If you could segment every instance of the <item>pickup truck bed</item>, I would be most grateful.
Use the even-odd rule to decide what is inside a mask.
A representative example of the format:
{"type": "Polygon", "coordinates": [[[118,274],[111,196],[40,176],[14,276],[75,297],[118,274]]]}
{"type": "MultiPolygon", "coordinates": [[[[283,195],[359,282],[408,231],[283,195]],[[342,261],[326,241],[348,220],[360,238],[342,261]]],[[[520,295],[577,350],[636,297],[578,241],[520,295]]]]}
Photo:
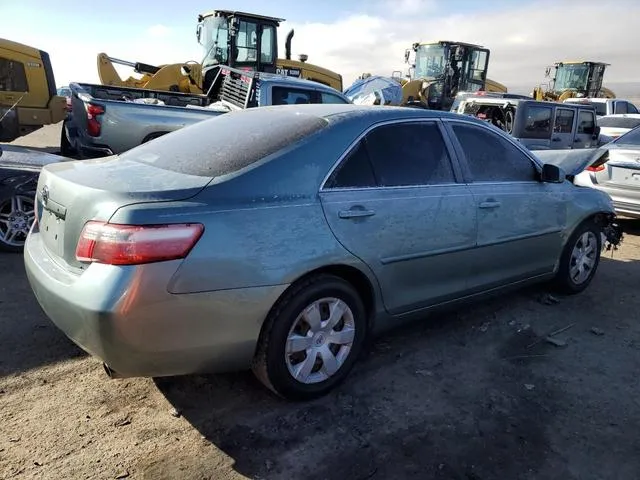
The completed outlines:
{"type": "Polygon", "coordinates": [[[224,66],[207,96],[203,95],[79,83],[71,83],[72,110],[65,121],[61,137],[61,148],[63,155],[90,158],[118,154],[165,134],[211,117],[240,109],[291,103],[352,103],[346,96],[332,88],[317,82],[278,75],[242,71],[224,66]]]}

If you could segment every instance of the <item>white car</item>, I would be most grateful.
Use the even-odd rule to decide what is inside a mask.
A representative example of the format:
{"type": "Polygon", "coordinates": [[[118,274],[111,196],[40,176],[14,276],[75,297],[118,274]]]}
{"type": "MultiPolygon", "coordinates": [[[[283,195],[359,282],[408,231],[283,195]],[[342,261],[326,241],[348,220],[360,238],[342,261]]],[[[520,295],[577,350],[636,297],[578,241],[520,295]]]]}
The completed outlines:
{"type": "Polygon", "coordinates": [[[604,135],[613,139],[617,138],[634,128],[640,125],[640,114],[618,114],[608,115],[598,118],[597,124],[600,128],[601,135],[604,135]]]}
{"type": "Polygon", "coordinates": [[[575,97],[573,98],[565,99],[563,103],[581,103],[594,105],[598,117],[606,116],[614,114],[636,114],[640,113],[635,105],[631,102],[629,100],[616,98],[613,99],[601,97],[575,97]]]}

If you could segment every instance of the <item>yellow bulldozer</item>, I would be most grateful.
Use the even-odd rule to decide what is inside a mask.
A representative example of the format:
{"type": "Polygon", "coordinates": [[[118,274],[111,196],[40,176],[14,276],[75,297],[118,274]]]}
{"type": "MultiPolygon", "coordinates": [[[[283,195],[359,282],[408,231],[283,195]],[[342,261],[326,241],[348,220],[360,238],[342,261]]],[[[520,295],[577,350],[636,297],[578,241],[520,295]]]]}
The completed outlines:
{"type": "Polygon", "coordinates": [[[66,98],[58,95],[52,66],[48,53],[33,47],[5,39],[0,38],[0,141],[8,142],[38,129],[44,125],[58,123],[66,117],[66,98]]]}
{"type": "Polygon", "coordinates": [[[264,16],[251,13],[226,10],[216,10],[198,16],[197,39],[204,49],[203,63],[191,62],[155,66],[137,62],[131,62],[111,57],[104,53],[98,54],[97,63],[101,84],[108,85],[176,91],[191,93],[203,93],[208,89],[219,67],[225,65],[235,68],[273,73],[316,81],[342,91],[342,75],[319,66],[307,63],[308,55],[301,54],[298,61],[291,59],[291,43],[295,30],[290,31],[286,39],[284,59],[278,58],[277,28],[284,19],[264,16]],[[141,74],[141,78],[130,77],[124,81],[115,70],[114,63],[132,67],[136,73],[141,74]]]}
{"type": "Polygon", "coordinates": [[[534,99],[538,100],[562,102],[568,98],[581,97],[587,98],[594,97],[615,98],[615,93],[611,90],[602,86],[605,70],[609,64],[600,62],[588,61],[565,61],[556,63],[546,69],[545,76],[551,80],[547,85],[541,85],[535,88],[532,95],[534,99]]]}
{"type": "Polygon", "coordinates": [[[482,46],[458,41],[439,40],[430,42],[414,43],[411,49],[405,50],[405,62],[410,64],[408,78],[398,78],[402,85],[403,95],[402,105],[419,107],[440,110],[449,110],[457,94],[463,92],[472,92],[481,91],[507,93],[507,87],[497,82],[487,78],[490,50],[482,46]],[[414,55],[413,62],[409,63],[412,51],[414,55]]]}

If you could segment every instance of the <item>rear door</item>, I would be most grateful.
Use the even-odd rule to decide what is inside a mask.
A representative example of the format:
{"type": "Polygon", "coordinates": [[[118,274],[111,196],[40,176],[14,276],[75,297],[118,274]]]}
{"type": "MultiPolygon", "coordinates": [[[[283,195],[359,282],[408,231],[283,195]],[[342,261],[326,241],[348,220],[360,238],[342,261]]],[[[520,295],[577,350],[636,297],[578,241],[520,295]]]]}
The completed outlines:
{"type": "Polygon", "coordinates": [[[463,295],[466,289],[469,265],[476,239],[476,215],[475,202],[452,157],[449,143],[444,138],[439,121],[389,122],[376,126],[359,140],[339,163],[321,190],[320,196],[329,226],[340,243],[369,266],[379,281],[386,309],[393,314],[403,313],[463,295]]]}
{"type": "Polygon", "coordinates": [[[551,149],[573,149],[574,130],[576,113],[575,109],[564,107],[557,107],[555,111],[553,129],[553,134],[551,140],[551,149]]]}
{"type": "Polygon", "coordinates": [[[595,148],[598,143],[598,138],[594,138],[595,134],[596,120],[595,112],[590,109],[579,108],[578,111],[578,118],[575,137],[573,143],[573,148],[595,148]]]}
{"type": "Polygon", "coordinates": [[[477,249],[471,263],[471,273],[468,286],[475,291],[480,291],[552,272],[562,248],[562,230],[565,223],[568,184],[552,184],[540,182],[535,162],[510,139],[501,133],[485,127],[458,120],[448,120],[446,124],[459,151],[459,157],[464,159],[463,170],[474,198],[478,219],[477,249]]]}

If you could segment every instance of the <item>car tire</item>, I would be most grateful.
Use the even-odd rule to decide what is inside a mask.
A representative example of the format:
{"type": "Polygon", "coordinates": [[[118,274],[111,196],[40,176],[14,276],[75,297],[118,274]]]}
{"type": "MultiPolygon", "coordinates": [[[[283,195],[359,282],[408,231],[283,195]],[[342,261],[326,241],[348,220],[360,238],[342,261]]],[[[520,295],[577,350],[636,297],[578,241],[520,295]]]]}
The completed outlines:
{"type": "Polygon", "coordinates": [[[34,201],[32,197],[22,194],[15,194],[1,201],[0,202],[0,251],[15,253],[22,253],[27,235],[35,218],[34,201]],[[20,227],[19,233],[16,229],[14,222],[19,223],[20,227]]]}
{"type": "Polygon", "coordinates": [[[363,302],[355,288],[340,277],[327,274],[319,274],[305,279],[290,287],[274,306],[265,321],[259,340],[252,367],[254,373],[259,380],[276,394],[288,400],[308,400],[325,395],[343,381],[348,375],[362,350],[367,331],[367,313],[363,302]],[[332,318],[326,316],[333,311],[342,313],[332,318]]]}
{"type": "Polygon", "coordinates": [[[562,253],[558,270],[554,283],[555,289],[561,293],[572,295],[584,291],[591,282],[597,270],[600,260],[602,244],[601,229],[594,221],[588,220],[577,227],[568,240],[562,253]]]}

